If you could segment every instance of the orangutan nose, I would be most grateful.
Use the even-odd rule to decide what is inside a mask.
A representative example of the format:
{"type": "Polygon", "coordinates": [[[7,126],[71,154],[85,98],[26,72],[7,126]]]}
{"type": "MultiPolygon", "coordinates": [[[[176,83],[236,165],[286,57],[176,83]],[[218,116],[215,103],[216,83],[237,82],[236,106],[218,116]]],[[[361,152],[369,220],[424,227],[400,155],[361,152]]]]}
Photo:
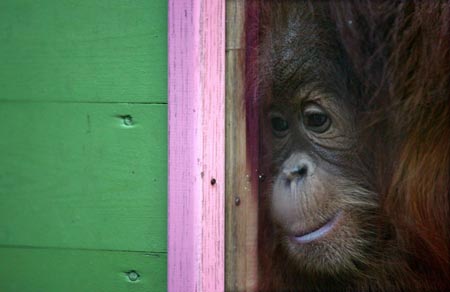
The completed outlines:
{"type": "Polygon", "coordinates": [[[300,166],[293,168],[284,170],[284,173],[287,179],[290,180],[301,179],[307,175],[308,171],[308,167],[305,165],[301,166],[300,166]]]}
{"type": "Polygon", "coordinates": [[[296,153],[287,159],[283,165],[283,173],[287,181],[301,180],[312,174],[314,170],[314,164],[309,156],[304,154],[296,153]]]}

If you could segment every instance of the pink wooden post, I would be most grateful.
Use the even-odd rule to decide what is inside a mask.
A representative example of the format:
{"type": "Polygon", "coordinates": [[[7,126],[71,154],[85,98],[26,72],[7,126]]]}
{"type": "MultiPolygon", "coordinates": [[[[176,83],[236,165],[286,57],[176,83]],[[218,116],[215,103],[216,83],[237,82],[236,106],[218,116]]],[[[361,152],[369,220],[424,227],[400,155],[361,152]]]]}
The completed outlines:
{"type": "Polygon", "coordinates": [[[224,204],[225,120],[225,0],[169,0],[169,183],[168,266],[168,291],[173,292],[207,291],[216,292],[224,291],[224,223],[225,215],[224,204]]]}

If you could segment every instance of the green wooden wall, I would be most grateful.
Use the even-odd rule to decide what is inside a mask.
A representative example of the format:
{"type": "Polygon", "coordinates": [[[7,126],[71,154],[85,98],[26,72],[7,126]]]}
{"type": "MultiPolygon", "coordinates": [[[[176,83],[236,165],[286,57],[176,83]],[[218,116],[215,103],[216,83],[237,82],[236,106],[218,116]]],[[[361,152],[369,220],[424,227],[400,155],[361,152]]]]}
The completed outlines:
{"type": "Polygon", "coordinates": [[[38,292],[105,291],[166,291],[167,230],[167,0],[0,0],[0,291],[38,292]]]}

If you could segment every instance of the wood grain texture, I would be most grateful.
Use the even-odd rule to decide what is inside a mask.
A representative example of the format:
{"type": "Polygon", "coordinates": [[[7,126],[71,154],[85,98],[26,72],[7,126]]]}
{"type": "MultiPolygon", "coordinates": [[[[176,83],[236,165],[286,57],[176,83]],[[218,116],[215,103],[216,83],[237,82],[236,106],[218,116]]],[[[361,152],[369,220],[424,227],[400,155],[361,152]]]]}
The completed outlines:
{"type": "Polygon", "coordinates": [[[224,175],[225,157],[225,91],[224,87],[225,57],[225,1],[189,0],[169,0],[169,216],[168,265],[168,289],[173,292],[182,291],[224,291],[224,195],[225,179],[224,175]]]}
{"type": "Polygon", "coordinates": [[[127,102],[167,102],[167,2],[163,0],[80,0],[76,1],[70,0],[1,0],[0,5],[0,100],[50,101],[127,102]]]}
{"type": "Polygon", "coordinates": [[[82,291],[127,292],[147,292],[166,291],[166,275],[165,271],[166,261],[166,255],[157,253],[134,253],[126,252],[49,249],[8,248],[0,247],[0,292],[78,292],[82,291]],[[135,281],[131,281],[127,272],[135,271],[139,276],[135,281]]]}
{"type": "Polygon", "coordinates": [[[0,143],[1,162],[0,175],[0,245],[22,245],[26,246],[166,252],[167,172],[167,105],[88,104],[36,103],[15,103],[1,102],[0,107],[0,132],[2,136],[0,143]]]}
{"type": "Polygon", "coordinates": [[[252,170],[247,150],[249,146],[247,140],[247,124],[245,101],[245,59],[246,55],[245,40],[245,0],[229,0],[227,4],[226,79],[226,166],[226,278],[226,291],[257,291],[257,242],[258,220],[258,209],[257,190],[254,182],[258,180],[256,172],[252,170]]]}

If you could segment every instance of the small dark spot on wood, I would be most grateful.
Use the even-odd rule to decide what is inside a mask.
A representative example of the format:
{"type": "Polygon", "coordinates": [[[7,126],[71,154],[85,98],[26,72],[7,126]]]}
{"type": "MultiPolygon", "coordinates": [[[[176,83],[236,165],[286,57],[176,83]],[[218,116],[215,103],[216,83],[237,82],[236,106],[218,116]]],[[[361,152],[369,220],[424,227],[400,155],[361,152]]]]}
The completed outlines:
{"type": "Polygon", "coordinates": [[[201,174],[201,178],[205,177],[204,176],[204,172],[202,170],[201,174]]]}
{"type": "Polygon", "coordinates": [[[131,115],[120,115],[122,116],[118,116],[122,119],[123,125],[130,127],[128,126],[133,126],[134,122],[133,123],[133,119],[131,115]]]}
{"type": "Polygon", "coordinates": [[[137,281],[140,277],[140,276],[136,271],[132,270],[125,273],[127,274],[129,280],[133,282],[137,281]]]}
{"type": "Polygon", "coordinates": [[[216,179],[214,178],[212,178],[210,182],[212,184],[210,185],[215,185],[216,183],[216,179]]]}
{"type": "Polygon", "coordinates": [[[91,133],[91,123],[90,116],[91,115],[87,114],[87,129],[86,133],[88,134],[91,133]]]}
{"type": "Polygon", "coordinates": [[[235,206],[239,206],[241,202],[241,200],[239,196],[236,196],[234,201],[235,205],[235,206]]]}

